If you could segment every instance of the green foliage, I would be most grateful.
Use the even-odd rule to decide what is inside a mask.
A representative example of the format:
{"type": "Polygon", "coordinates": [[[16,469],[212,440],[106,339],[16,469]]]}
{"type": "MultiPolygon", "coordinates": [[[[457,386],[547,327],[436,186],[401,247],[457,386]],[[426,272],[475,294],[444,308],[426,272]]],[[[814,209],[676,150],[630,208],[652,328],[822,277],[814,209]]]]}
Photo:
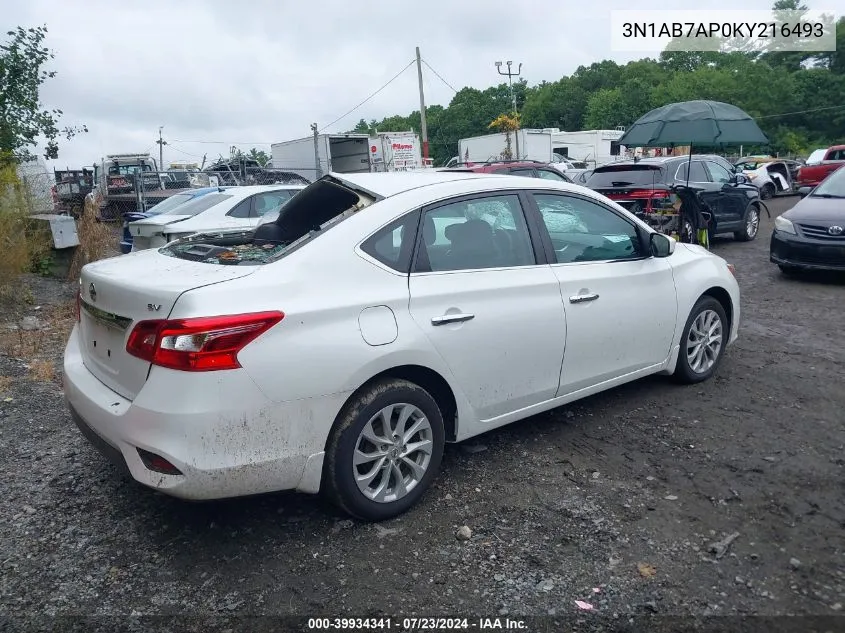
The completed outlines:
{"type": "Polygon", "coordinates": [[[88,132],[85,126],[59,128],[59,121],[63,113],[60,109],[45,110],[39,100],[40,87],[46,80],[55,76],[55,72],[43,68],[55,55],[42,44],[48,29],[44,26],[27,29],[20,27],[5,34],[10,38],[0,45],[0,156],[16,161],[33,159],[31,148],[43,137],[45,144],[44,158],[55,159],[58,155],[57,139],[60,135],[68,139],[81,132],[88,132]]]}
{"type": "Polygon", "coordinates": [[[257,161],[262,167],[271,160],[270,155],[266,152],[262,150],[258,150],[257,148],[253,148],[246,154],[246,158],[257,161]]]}

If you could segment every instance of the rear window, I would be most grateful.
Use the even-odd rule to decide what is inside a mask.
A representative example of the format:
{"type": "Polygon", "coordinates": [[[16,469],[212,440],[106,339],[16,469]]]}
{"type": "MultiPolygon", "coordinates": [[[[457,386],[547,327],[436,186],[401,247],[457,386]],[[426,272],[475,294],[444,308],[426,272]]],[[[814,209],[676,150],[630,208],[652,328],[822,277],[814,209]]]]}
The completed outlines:
{"type": "Polygon", "coordinates": [[[177,206],[159,215],[169,215],[194,216],[232,197],[233,196],[222,193],[204,195],[177,206]]]}
{"type": "Polygon", "coordinates": [[[623,166],[607,167],[596,169],[588,179],[586,185],[591,188],[625,187],[635,185],[650,185],[664,181],[662,167],[651,165],[627,165],[623,166]]]}
{"type": "Polygon", "coordinates": [[[183,193],[179,194],[176,194],[151,207],[148,212],[151,215],[159,215],[164,213],[193,199],[195,196],[190,193],[183,193]]]}
{"type": "Polygon", "coordinates": [[[817,149],[811,153],[806,162],[807,165],[817,164],[821,162],[824,158],[827,152],[827,149],[817,149]]]}

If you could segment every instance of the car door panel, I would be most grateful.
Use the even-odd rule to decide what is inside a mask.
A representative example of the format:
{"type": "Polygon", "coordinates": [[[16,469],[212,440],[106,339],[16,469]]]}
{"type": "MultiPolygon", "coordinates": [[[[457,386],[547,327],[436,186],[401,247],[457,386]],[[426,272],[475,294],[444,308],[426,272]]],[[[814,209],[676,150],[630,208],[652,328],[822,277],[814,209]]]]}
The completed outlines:
{"type": "Polygon", "coordinates": [[[670,354],[677,313],[677,303],[671,267],[665,259],[646,258],[638,260],[551,265],[559,282],[567,319],[567,339],[558,395],[564,395],[662,363],[670,354]]]}
{"type": "Polygon", "coordinates": [[[411,316],[448,367],[479,419],[486,422],[553,398],[558,391],[560,370],[566,337],[566,321],[557,278],[548,265],[537,262],[518,194],[493,196],[467,196],[424,209],[416,259],[409,281],[411,316]],[[487,261],[483,250],[474,250],[476,260],[461,254],[468,227],[479,227],[479,220],[489,224],[500,242],[484,242],[486,249],[498,254],[487,261]],[[504,204],[507,214],[491,219],[497,211],[471,216],[469,208],[495,204],[504,204]],[[443,224],[451,222],[447,250],[443,252],[443,224]],[[428,258],[427,247],[434,247],[440,259],[428,258]],[[502,260],[499,249],[508,255],[502,260]]]}
{"type": "Polygon", "coordinates": [[[566,334],[566,321],[557,278],[547,265],[521,268],[415,274],[409,278],[411,316],[450,369],[480,420],[488,420],[553,398],[557,392],[566,334]]]}
{"type": "Polygon", "coordinates": [[[550,255],[554,262],[550,265],[559,283],[567,324],[567,338],[557,396],[562,396],[663,363],[670,354],[677,313],[677,300],[672,270],[667,260],[644,256],[645,250],[638,228],[620,214],[596,201],[572,194],[535,193],[532,207],[539,216],[550,255]]]}
{"type": "Polygon", "coordinates": [[[704,198],[708,205],[714,208],[716,231],[721,232],[731,231],[739,227],[744,214],[747,199],[744,191],[731,183],[731,175],[727,168],[709,159],[705,164],[711,179],[715,185],[712,191],[707,193],[704,198]]]}

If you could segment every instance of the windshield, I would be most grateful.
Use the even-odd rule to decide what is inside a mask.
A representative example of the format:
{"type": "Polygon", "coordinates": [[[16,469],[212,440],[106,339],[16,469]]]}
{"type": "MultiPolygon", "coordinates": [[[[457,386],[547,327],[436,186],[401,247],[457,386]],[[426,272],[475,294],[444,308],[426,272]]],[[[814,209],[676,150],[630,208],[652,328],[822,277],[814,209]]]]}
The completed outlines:
{"type": "Polygon", "coordinates": [[[604,167],[595,170],[585,183],[591,188],[624,187],[635,185],[645,186],[663,182],[661,166],[652,165],[626,165],[622,166],[604,167]]]}
{"type": "Polygon", "coordinates": [[[142,166],[138,164],[128,165],[110,166],[108,170],[109,175],[120,175],[124,176],[131,175],[137,170],[148,172],[152,172],[152,167],[146,164],[142,166]]]}
{"type": "Polygon", "coordinates": [[[826,197],[845,198],[845,168],[840,167],[826,178],[820,185],[813,190],[810,197],[826,197]]]}
{"type": "Polygon", "coordinates": [[[194,216],[209,209],[213,206],[233,197],[230,195],[219,193],[212,193],[183,203],[158,215],[169,215],[194,216]]]}
{"type": "Polygon", "coordinates": [[[826,149],[817,149],[811,153],[806,162],[807,165],[816,164],[822,162],[827,151],[826,149]]]}

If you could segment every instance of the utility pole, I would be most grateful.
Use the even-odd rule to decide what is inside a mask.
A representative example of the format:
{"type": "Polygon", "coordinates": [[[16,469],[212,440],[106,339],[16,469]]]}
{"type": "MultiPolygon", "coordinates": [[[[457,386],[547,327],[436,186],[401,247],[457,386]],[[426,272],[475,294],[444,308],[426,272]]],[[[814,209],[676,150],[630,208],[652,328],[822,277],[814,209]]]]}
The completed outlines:
{"type": "Polygon", "coordinates": [[[429,145],[427,132],[426,111],[423,84],[420,49],[417,45],[416,50],[416,59],[418,75],[421,122],[421,130],[423,146],[423,165],[427,163],[429,156],[429,145]]]}
{"type": "Polygon", "coordinates": [[[159,146],[160,157],[158,170],[163,172],[163,146],[167,144],[167,142],[163,140],[162,136],[162,132],[163,126],[159,126],[159,138],[156,142],[159,146]]]}
{"type": "MultiPolygon", "coordinates": [[[[508,76],[509,80],[509,86],[512,100],[513,112],[515,116],[517,113],[517,105],[516,98],[512,83],[512,78],[521,74],[521,69],[522,63],[519,63],[516,73],[511,70],[513,62],[509,61],[506,62],[507,72],[501,72],[502,61],[496,61],[495,65],[499,74],[504,76],[508,76]]],[[[515,138],[516,158],[520,159],[519,140],[518,133],[519,129],[518,127],[514,134],[515,138]]]]}
{"type": "Polygon", "coordinates": [[[313,133],[314,143],[315,162],[316,172],[316,179],[320,179],[323,175],[320,158],[319,147],[319,134],[318,127],[317,123],[311,123],[311,129],[313,133]]]}

